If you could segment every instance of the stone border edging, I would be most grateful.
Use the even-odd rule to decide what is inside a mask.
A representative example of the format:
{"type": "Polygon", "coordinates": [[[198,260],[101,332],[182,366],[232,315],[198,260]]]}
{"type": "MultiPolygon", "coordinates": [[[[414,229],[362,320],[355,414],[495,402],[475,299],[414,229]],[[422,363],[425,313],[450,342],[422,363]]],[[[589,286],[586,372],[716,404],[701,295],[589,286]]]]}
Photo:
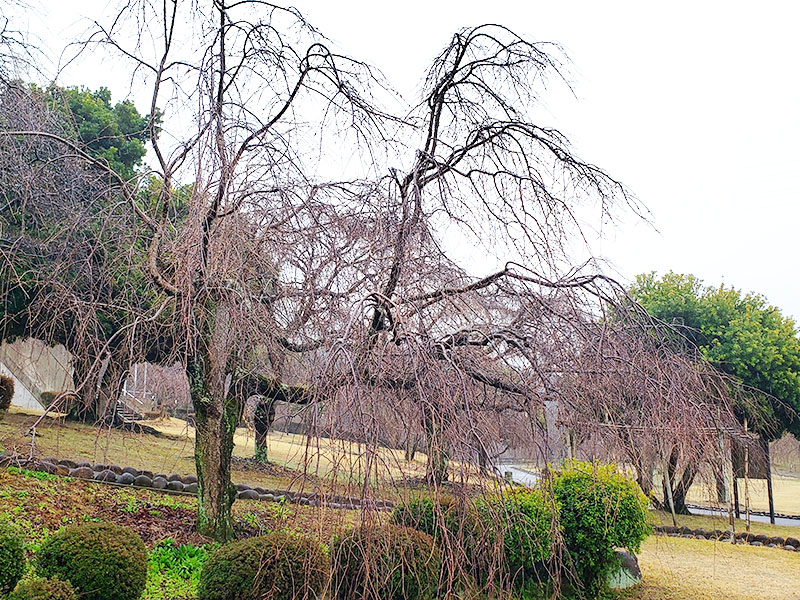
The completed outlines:
{"type": "MultiPolygon", "coordinates": [[[[800,551],[800,540],[793,537],[770,536],[743,532],[739,532],[735,534],[735,541],[754,546],[759,546],[781,548],[791,552],[800,551]]],[[[729,532],[720,530],[709,531],[702,529],[692,529],[688,527],[656,526],[655,533],[672,537],[703,539],[718,541],[730,542],[729,532]]]]}
{"type": "MultiPolygon", "coordinates": [[[[151,471],[100,463],[91,464],[85,461],[77,462],[67,459],[46,458],[42,459],[27,459],[13,452],[0,453],[0,468],[13,465],[58,476],[65,476],[115,486],[156,491],[173,495],[185,495],[196,496],[198,488],[197,479],[194,475],[182,476],[175,474],[155,474],[151,471]]],[[[285,490],[268,490],[243,484],[235,484],[238,499],[293,503],[303,506],[324,506],[331,509],[360,510],[367,508],[380,511],[392,510],[395,504],[387,500],[373,500],[365,502],[358,498],[335,495],[321,495],[314,492],[307,494],[285,490]]],[[[734,540],[753,546],[775,547],[794,552],[800,552],[800,539],[794,537],[768,536],[761,534],[737,532],[734,540]]],[[[672,537],[703,539],[715,541],[730,541],[728,531],[716,530],[692,529],[688,527],[660,526],[655,527],[655,533],[672,537]]]]}
{"type": "MultiPolygon", "coordinates": [[[[59,476],[64,476],[117,486],[151,490],[176,495],[196,495],[198,490],[197,478],[193,475],[183,476],[176,474],[155,474],[151,471],[109,464],[82,462],[50,457],[39,459],[26,459],[21,455],[10,452],[0,453],[0,468],[12,465],[59,476]]],[[[306,494],[287,490],[268,490],[258,486],[254,487],[244,484],[235,484],[237,491],[236,499],[294,503],[303,506],[323,506],[333,509],[355,510],[370,509],[381,511],[392,510],[395,504],[387,500],[375,500],[363,501],[359,498],[336,495],[321,495],[315,492],[306,494]]]]}

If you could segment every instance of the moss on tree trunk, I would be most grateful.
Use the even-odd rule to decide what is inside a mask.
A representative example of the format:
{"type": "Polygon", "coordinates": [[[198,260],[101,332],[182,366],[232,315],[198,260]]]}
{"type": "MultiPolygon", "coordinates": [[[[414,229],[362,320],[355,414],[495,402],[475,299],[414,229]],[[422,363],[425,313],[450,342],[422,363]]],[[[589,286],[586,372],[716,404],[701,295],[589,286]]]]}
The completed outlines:
{"type": "Polygon", "coordinates": [[[236,425],[239,417],[236,403],[206,395],[192,398],[195,410],[196,426],[195,457],[198,480],[198,513],[197,526],[198,532],[222,543],[233,538],[233,530],[231,508],[236,496],[236,491],[231,481],[231,458],[234,444],[233,439],[236,425]]]}

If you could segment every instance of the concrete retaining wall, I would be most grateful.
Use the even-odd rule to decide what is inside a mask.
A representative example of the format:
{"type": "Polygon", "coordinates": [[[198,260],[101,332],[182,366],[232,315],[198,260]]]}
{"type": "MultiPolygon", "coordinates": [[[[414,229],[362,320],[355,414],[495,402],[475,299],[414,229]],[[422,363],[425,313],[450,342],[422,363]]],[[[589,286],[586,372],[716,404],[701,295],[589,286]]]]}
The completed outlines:
{"type": "Polygon", "coordinates": [[[0,373],[14,379],[15,389],[11,404],[25,408],[42,409],[41,396],[43,392],[58,392],[74,390],[73,371],[70,354],[63,345],[52,347],[36,339],[30,338],[0,345],[0,373]]]}

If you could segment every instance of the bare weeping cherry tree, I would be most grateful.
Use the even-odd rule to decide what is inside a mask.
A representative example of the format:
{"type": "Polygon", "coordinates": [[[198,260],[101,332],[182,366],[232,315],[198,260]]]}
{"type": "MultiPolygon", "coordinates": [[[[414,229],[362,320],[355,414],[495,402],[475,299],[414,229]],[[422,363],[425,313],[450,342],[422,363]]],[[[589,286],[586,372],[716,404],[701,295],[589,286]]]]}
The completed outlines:
{"type": "MultiPolygon", "coordinates": [[[[505,28],[490,25],[460,31],[448,42],[428,72],[422,101],[400,118],[382,111],[370,93],[385,94],[378,75],[366,65],[332,52],[324,39],[294,10],[255,0],[210,4],[126,2],[108,27],[99,24],[85,48],[103,48],[131,64],[134,81],[150,90],[150,114],[164,113],[164,124],[149,120],[149,137],[155,159],[154,171],[128,182],[55,127],[32,120],[0,125],[14,172],[26,172],[28,185],[15,191],[19,216],[35,209],[25,198],[46,199],[60,217],[52,241],[68,232],[82,241],[58,259],[52,272],[58,294],[40,292],[26,310],[28,332],[50,340],[68,331],[71,351],[91,366],[93,391],[103,381],[118,381],[127,365],[142,359],[185,367],[196,416],[196,465],[200,484],[198,530],[221,541],[232,537],[231,506],[236,494],[229,477],[234,433],[248,396],[259,394],[274,402],[278,389],[286,400],[322,407],[338,416],[330,436],[346,429],[368,444],[362,494],[372,494],[370,473],[380,470],[377,444],[399,429],[419,432],[428,452],[428,481],[436,487],[452,474],[466,482],[477,467],[491,473],[494,459],[510,445],[537,445],[544,400],[555,397],[579,398],[603,409],[593,420],[602,422],[623,405],[608,400],[637,382],[636,373],[612,381],[585,375],[602,372],[619,357],[602,353],[609,347],[601,325],[604,305],[621,303],[623,291],[614,281],[572,263],[566,248],[582,239],[577,211],[591,203],[605,219],[616,204],[638,209],[628,190],[597,167],[578,159],[560,131],[536,124],[536,102],[550,80],[562,78],[558,47],[530,42],[505,28]],[[480,278],[463,266],[464,245],[506,256],[503,267],[480,278]],[[104,201],[81,203],[62,192],[70,186],[63,173],[86,180],[86,196],[104,201]],[[324,177],[341,154],[358,167],[352,176],[324,177]]],[[[6,281],[37,282],[35,270],[12,268],[4,261],[6,281]]],[[[6,302],[23,284],[12,284],[2,291],[6,302]]]]}
{"type": "MultiPolygon", "coordinates": [[[[248,386],[252,370],[280,344],[294,348],[275,319],[274,302],[279,271],[274,260],[270,224],[292,216],[279,210],[293,198],[310,194],[297,141],[321,129],[305,120],[334,121],[333,126],[364,132],[374,129],[384,117],[355,92],[371,77],[364,65],[330,53],[296,11],[258,2],[214,3],[203,10],[188,2],[154,7],[147,3],[124,4],[110,28],[100,27],[86,47],[103,44],[130,61],[151,87],[153,116],[160,103],[173,112],[179,127],[163,145],[155,117],[150,120],[150,140],[158,163],[150,178],[128,181],[95,159],[62,132],[35,127],[7,127],[4,138],[54,146],[46,160],[69,160],[67,173],[87,173],[107,187],[94,193],[95,198],[109,190],[116,200],[107,205],[105,218],[95,221],[108,236],[78,247],[87,254],[55,261],[65,289],[26,308],[28,331],[53,339],[49,322],[73,321],[73,327],[57,327],[71,337],[70,349],[78,357],[91,346],[101,346],[94,362],[125,364],[143,358],[165,362],[177,359],[185,366],[196,414],[197,433],[196,454],[200,493],[198,530],[220,540],[232,537],[230,508],[236,493],[229,479],[233,433],[242,413],[241,389],[248,386]],[[96,279],[96,272],[70,269],[81,262],[101,264],[112,281],[96,279]],[[99,306],[111,309],[122,322],[98,323],[99,306]],[[144,53],[142,40],[151,35],[157,41],[150,55],[144,53]],[[178,193],[181,176],[192,184],[188,193],[178,193]],[[134,295],[106,293],[119,290],[119,280],[134,295]],[[111,266],[104,258],[110,255],[123,262],[111,266]],[[124,222],[115,223],[111,216],[128,214],[124,222]]],[[[69,199],[60,198],[67,185],[57,180],[44,193],[59,204],[62,217],[71,210],[69,199]]],[[[18,191],[19,211],[37,210],[24,202],[25,190],[18,191]]],[[[81,212],[76,212],[73,230],[85,228],[81,212]]],[[[31,157],[17,147],[10,157],[31,157]]],[[[35,276],[26,268],[21,278],[35,276]]]]}
{"type": "MultiPolygon", "coordinates": [[[[581,236],[574,211],[585,200],[597,201],[604,215],[614,202],[635,203],[623,186],[596,167],[578,160],[559,131],[534,124],[531,110],[550,77],[560,78],[560,67],[547,45],[533,44],[500,26],[484,26],[457,33],[433,64],[427,76],[424,99],[408,118],[416,129],[417,147],[406,156],[358,200],[358,206],[372,210],[384,239],[373,241],[383,264],[376,268],[376,251],[360,277],[365,283],[352,300],[363,305],[369,321],[365,331],[340,336],[330,366],[352,385],[389,389],[417,404],[420,423],[427,439],[428,480],[437,484],[446,477],[448,450],[445,422],[456,432],[466,416],[515,410],[527,415],[543,400],[543,391],[575,348],[569,341],[572,332],[587,326],[591,299],[610,298],[616,286],[606,278],[572,273],[564,248],[570,236],[581,236]],[[446,235],[485,249],[506,243],[522,264],[510,263],[491,275],[476,280],[453,259],[453,243],[446,235]]],[[[491,453],[473,423],[462,446],[483,460],[491,453]]]]}

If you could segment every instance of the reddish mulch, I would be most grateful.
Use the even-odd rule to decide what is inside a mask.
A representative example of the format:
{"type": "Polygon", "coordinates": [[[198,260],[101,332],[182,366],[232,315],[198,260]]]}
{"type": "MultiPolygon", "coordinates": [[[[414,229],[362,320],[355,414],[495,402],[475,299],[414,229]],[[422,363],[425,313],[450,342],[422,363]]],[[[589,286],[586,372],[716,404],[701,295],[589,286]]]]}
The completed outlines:
{"type": "Polygon", "coordinates": [[[208,539],[202,536],[195,530],[197,511],[192,509],[161,506],[142,506],[136,513],[121,511],[115,506],[101,508],[96,515],[103,520],[127,526],[135,530],[142,538],[146,545],[150,547],[167,538],[175,540],[178,545],[189,543],[196,545],[208,543],[208,539]]]}

